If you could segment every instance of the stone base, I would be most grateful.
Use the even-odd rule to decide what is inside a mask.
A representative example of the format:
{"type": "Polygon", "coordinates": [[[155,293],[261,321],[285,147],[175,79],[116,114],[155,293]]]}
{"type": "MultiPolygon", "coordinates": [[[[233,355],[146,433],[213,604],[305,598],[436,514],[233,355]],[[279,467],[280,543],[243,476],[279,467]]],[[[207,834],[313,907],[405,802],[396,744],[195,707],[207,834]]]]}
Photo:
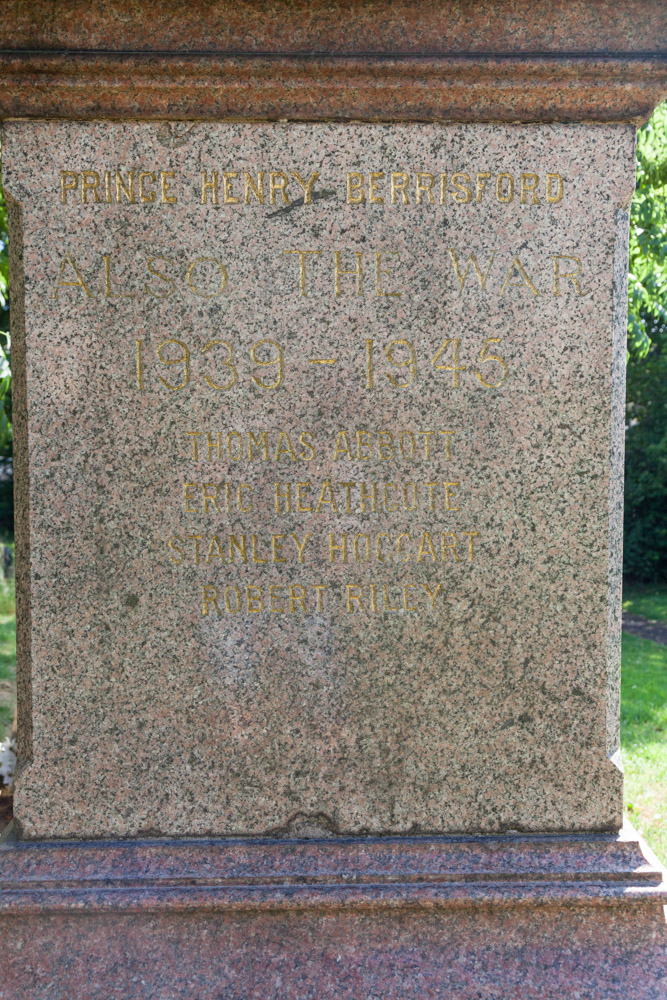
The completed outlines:
{"type": "Polygon", "coordinates": [[[619,835],[376,838],[323,840],[246,840],[5,843],[0,849],[0,870],[3,959],[0,1000],[238,1000],[248,998],[367,1000],[473,1000],[663,1000],[667,995],[667,936],[664,912],[667,890],[655,858],[648,861],[633,830],[619,835]]]}

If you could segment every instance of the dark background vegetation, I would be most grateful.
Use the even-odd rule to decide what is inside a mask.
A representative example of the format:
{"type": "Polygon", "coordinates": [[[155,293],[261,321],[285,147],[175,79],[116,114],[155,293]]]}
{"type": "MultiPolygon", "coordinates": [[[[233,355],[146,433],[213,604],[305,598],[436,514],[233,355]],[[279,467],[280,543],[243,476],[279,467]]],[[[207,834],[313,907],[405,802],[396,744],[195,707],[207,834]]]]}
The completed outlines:
{"type": "Polygon", "coordinates": [[[627,388],[624,559],[625,576],[631,580],[646,582],[667,582],[667,104],[663,104],[654,113],[649,123],[639,131],[637,147],[637,186],[631,212],[627,388]]]}

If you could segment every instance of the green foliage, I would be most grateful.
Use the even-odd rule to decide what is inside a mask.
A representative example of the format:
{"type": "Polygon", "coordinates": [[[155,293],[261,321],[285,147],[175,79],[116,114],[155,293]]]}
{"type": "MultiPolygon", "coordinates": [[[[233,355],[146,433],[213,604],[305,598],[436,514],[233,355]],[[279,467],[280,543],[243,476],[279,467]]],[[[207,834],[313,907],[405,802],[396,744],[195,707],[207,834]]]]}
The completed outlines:
{"type": "Polygon", "coordinates": [[[636,189],[631,208],[628,338],[631,357],[638,359],[646,357],[655,338],[667,323],[667,200],[664,189],[667,184],[667,102],[657,108],[649,122],[639,131],[637,139],[637,178],[636,189]]]}
{"type": "Polygon", "coordinates": [[[667,103],[656,110],[649,123],[639,131],[637,151],[637,187],[631,211],[626,437],[625,526],[624,570],[630,578],[641,581],[667,580],[667,103]]]}
{"type": "MultiPolygon", "coordinates": [[[[1,186],[0,189],[0,457],[9,457],[11,453],[11,389],[9,311],[9,269],[7,209],[1,186]]],[[[1,148],[0,150],[0,170],[1,168],[1,148]]]]}

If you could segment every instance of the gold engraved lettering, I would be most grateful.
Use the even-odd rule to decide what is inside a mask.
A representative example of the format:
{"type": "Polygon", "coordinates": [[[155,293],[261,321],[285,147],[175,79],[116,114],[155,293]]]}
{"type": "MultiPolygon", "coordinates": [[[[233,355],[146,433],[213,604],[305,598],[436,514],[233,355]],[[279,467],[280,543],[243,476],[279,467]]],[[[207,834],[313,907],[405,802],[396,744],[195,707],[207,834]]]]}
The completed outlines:
{"type": "Polygon", "coordinates": [[[447,553],[450,551],[455,562],[460,562],[460,558],[457,552],[458,541],[456,535],[450,532],[446,532],[442,534],[441,543],[442,561],[447,562],[447,553]],[[453,541],[448,541],[448,539],[453,539],[453,541]]]}
{"type": "Polygon", "coordinates": [[[560,174],[556,173],[546,173],[546,179],[547,183],[546,190],[546,201],[549,203],[557,203],[561,201],[563,196],[563,180],[560,174]],[[554,193],[553,189],[553,184],[556,183],[556,189],[554,193]]]}
{"type": "Polygon", "coordinates": [[[348,535],[343,533],[341,543],[337,545],[334,534],[329,534],[329,561],[333,563],[336,558],[336,554],[340,552],[340,558],[343,563],[347,563],[348,559],[348,554],[347,543],[348,535]]]}
{"type": "Polygon", "coordinates": [[[174,179],[175,175],[174,171],[160,171],[160,199],[161,203],[168,203],[173,204],[177,203],[177,197],[170,195],[170,180],[174,179]]]}
{"type": "Polygon", "coordinates": [[[527,286],[533,293],[536,297],[540,294],[532,282],[516,255],[509,267],[506,277],[501,289],[500,296],[502,296],[507,288],[520,287],[527,286]],[[515,269],[519,272],[519,277],[515,280],[511,280],[515,269]]]}
{"type": "Polygon", "coordinates": [[[430,556],[433,562],[437,561],[435,550],[429,533],[424,531],[417,554],[416,561],[421,562],[427,552],[430,556]]]}
{"type": "Polygon", "coordinates": [[[193,450],[192,457],[194,461],[198,461],[198,443],[197,438],[201,436],[201,432],[191,431],[185,431],[186,435],[190,436],[192,439],[193,450]]]}
{"type": "Polygon", "coordinates": [[[430,173],[418,172],[416,176],[416,183],[415,196],[416,204],[422,204],[423,195],[426,194],[428,202],[432,204],[434,202],[432,189],[435,177],[430,173]]]}
{"type": "Polygon", "coordinates": [[[476,190],[475,201],[479,203],[482,199],[482,193],[486,186],[487,181],[491,176],[490,172],[478,172],[476,176],[476,190]]]}
{"type": "Polygon", "coordinates": [[[384,507],[387,512],[394,512],[398,510],[398,504],[391,504],[389,501],[388,491],[391,490],[396,494],[397,486],[393,483],[385,484],[384,489],[384,498],[383,496],[384,507]]]}
{"type": "Polygon", "coordinates": [[[324,592],[326,591],[326,585],[320,585],[312,584],[311,586],[316,593],[317,603],[316,610],[318,613],[323,611],[324,592]]]}
{"type": "Polygon", "coordinates": [[[431,604],[431,610],[434,610],[434,605],[435,599],[442,587],[441,583],[436,584],[435,588],[432,591],[428,584],[422,583],[421,585],[426,592],[430,600],[431,604]]]}
{"type": "Polygon", "coordinates": [[[165,282],[169,287],[164,293],[155,291],[146,282],[144,286],[146,294],[161,298],[166,298],[170,296],[174,290],[174,281],[157,270],[152,267],[153,262],[157,260],[163,261],[167,264],[174,264],[173,260],[162,257],[150,257],[147,261],[147,269],[150,274],[165,282]]]}
{"type": "Polygon", "coordinates": [[[211,560],[217,558],[223,563],[225,563],[223,551],[218,536],[214,534],[211,539],[207,556],[206,563],[209,564],[211,560]]]}
{"type": "Polygon", "coordinates": [[[274,600],[280,599],[279,595],[275,592],[283,591],[283,587],[279,585],[274,585],[269,585],[270,603],[270,613],[283,613],[285,609],[281,607],[275,607],[274,600]]]}
{"type": "Polygon", "coordinates": [[[371,483],[371,488],[370,493],[367,489],[367,484],[364,482],[360,482],[360,495],[361,509],[364,514],[367,510],[367,503],[371,503],[371,512],[377,512],[377,483],[371,483]]]}
{"type": "Polygon", "coordinates": [[[379,533],[376,538],[376,542],[375,547],[376,557],[377,561],[382,562],[388,561],[382,553],[381,542],[382,539],[385,539],[391,542],[391,539],[389,535],[385,533],[379,533]]]}
{"type": "Polygon", "coordinates": [[[81,193],[81,200],[83,204],[87,203],[87,199],[88,191],[92,191],[94,203],[100,203],[103,199],[99,196],[98,189],[100,181],[98,172],[91,170],[84,170],[81,175],[82,180],[81,193]]]}
{"type": "Polygon", "coordinates": [[[399,447],[401,456],[405,461],[413,458],[415,450],[415,441],[412,432],[408,431],[401,431],[399,437],[399,447]],[[406,442],[407,442],[410,448],[406,447],[406,442]]]}
{"type": "Polygon", "coordinates": [[[217,505],[217,499],[219,488],[215,483],[204,483],[202,486],[203,513],[208,513],[209,509],[209,502],[213,505],[214,510],[219,513],[223,513],[217,505]],[[211,494],[209,491],[215,491],[211,494]]]}
{"type": "Polygon", "coordinates": [[[407,511],[415,511],[418,509],[417,488],[417,483],[407,483],[403,485],[403,493],[404,509],[407,511]],[[410,499],[410,489],[412,492],[412,496],[410,499]]]}
{"type": "Polygon", "coordinates": [[[370,562],[370,539],[368,535],[364,533],[358,533],[353,540],[353,549],[355,561],[360,562],[370,562]],[[360,543],[363,543],[365,552],[365,559],[360,554],[360,543]]]}
{"type": "Polygon", "coordinates": [[[252,549],[252,559],[253,563],[260,564],[265,564],[269,561],[265,558],[261,558],[258,554],[257,549],[257,536],[253,533],[251,537],[252,549]]]}
{"type": "Polygon", "coordinates": [[[469,558],[469,562],[474,562],[474,538],[478,536],[479,533],[477,531],[471,532],[467,532],[463,531],[461,534],[468,537],[469,542],[468,547],[469,558]]]}
{"type": "Polygon", "coordinates": [[[127,184],[123,179],[121,171],[115,171],[115,184],[116,202],[120,204],[122,200],[121,195],[124,194],[128,203],[136,203],[134,188],[134,171],[130,170],[128,174],[127,184]]]}
{"type": "Polygon", "coordinates": [[[387,585],[383,585],[384,610],[390,612],[398,612],[401,608],[391,606],[389,600],[388,589],[387,585]]]}
{"type": "Polygon", "coordinates": [[[399,381],[398,376],[394,376],[388,373],[385,373],[387,379],[395,388],[406,388],[416,381],[417,375],[417,367],[415,350],[413,345],[408,340],[397,339],[389,343],[385,348],[385,352],[388,363],[393,367],[398,369],[407,368],[409,375],[408,381],[404,382],[399,381]],[[397,361],[394,355],[394,350],[396,346],[406,348],[408,352],[408,357],[397,361]]]}
{"type": "Polygon", "coordinates": [[[315,509],[317,513],[321,512],[323,506],[331,506],[334,512],[338,514],[338,509],[332,490],[331,482],[327,480],[323,483],[317,505],[315,509]]]}
{"type": "Polygon", "coordinates": [[[246,589],[247,603],[247,609],[249,613],[258,613],[264,610],[264,604],[262,596],[262,591],[261,587],[253,585],[248,585],[246,589]]]}
{"type": "Polygon", "coordinates": [[[406,189],[409,181],[409,174],[402,172],[395,172],[391,174],[391,204],[397,204],[397,196],[400,192],[403,204],[409,204],[409,197],[406,189]]]}
{"type": "Polygon", "coordinates": [[[250,204],[250,193],[252,192],[255,197],[260,204],[264,204],[264,172],[258,172],[256,183],[248,172],[244,172],[244,204],[250,204]]]}
{"type": "Polygon", "coordinates": [[[274,483],[275,497],[275,509],[276,513],[286,512],[287,513],[291,512],[291,483],[288,482],[284,484],[281,490],[281,483],[274,483]],[[281,500],[284,504],[284,508],[281,510],[281,500]]]}
{"type": "Polygon", "coordinates": [[[60,288],[64,287],[81,288],[87,297],[92,297],[92,294],[86,285],[73,257],[69,254],[66,254],[61,263],[59,277],[56,283],[52,297],[56,299],[60,288]],[[75,274],[76,281],[68,281],[64,279],[65,268],[68,263],[75,274]]]}
{"type": "Polygon", "coordinates": [[[228,613],[237,613],[240,611],[241,603],[241,593],[239,588],[234,586],[228,586],[225,590],[225,608],[228,613]],[[234,593],[235,597],[235,607],[232,607],[230,600],[230,593],[234,593]]]}
{"type": "Polygon", "coordinates": [[[380,296],[401,297],[402,292],[394,291],[385,291],[381,289],[381,274],[391,278],[392,268],[381,269],[381,259],[383,255],[396,255],[400,260],[400,253],[396,251],[382,251],[376,253],[376,295],[380,296]]]}
{"type": "Polygon", "coordinates": [[[554,295],[558,297],[561,293],[560,288],[560,279],[564,278],[571,282],[577,294],[581,296],[585,294],[581,289],[579,281],[579,277],[581,270],[581,262],[580,258],[569,255],[551,255],[554,262],[554,295]],[[577,263],[574,271],[560,271],[559,261],[573,261],[577,263]]]}
{"type": "Polygon", "coordinates": [[[137,386],[139,391],[143,391],[143,368],[142,345],[142,341],[138,339],[135,341],[136,345],[136,368],[137,386]]]}
{"type": "Polygon", "coordinates": [[[445,511],[459,511],[460,507],[451,507],[450,502],[454,497],[452,491],[453,487],[460,487],[460,481],[455,481],[451,482],[443,482],[445,490],[445,511]]]}
{"type": "Polygon", "coordinates": [[[170,366],[183,365],[183,371],[182,380],[178,385],[173,385],[165,380],[160,374],[158,377],[160,382],[168,389],[172,391],[176,391],[183,388],[188,384],[190,376],[190,353],[185,343],[179,340],[168,340],[158,344],[157,354],[158,360],[166,366],[170,366]],[[171,345],[176,345],[180,350],[180,357],[164,357],[163,352],[165,348],[171,347],[171,345]]]}
{"type": "Polygon", "coordinates": [[[357,445],[357,456],[359,460],[372,460],[372,454],[371,436],[370,432],[362,430],[358,430],[356,435],[357,445]]]}
{"type": "Polygon", "coordinates": [[[191,491],[200,489],[199,488],[198,484],[186,483],[183,484],[184,492],[184,511],[187,513],[201,513],[199,508],[190,507],[190,503],[196,499],[191,495],[191,491]]]}
{"type": "Polygon", "coordinates": [[[352,461],[352,454],[348,437],[347,432],[343,431],[339,431],[337,437],[334,450],[333,461],[337,461],[340,456],[344,455],[352,461]]]}
{"type": "Polygon", "coordinates": [[[217,362],[227,369],[230,373],[228,381],[222,384],[213,381],[211,377],[207,375],[203,376],[205,382],[212,388],[216,390],[226,391],[232,387],[238,380],[238,374],[234,363],[233,352],[233,347],[229,342],[221,340],[211,340],[200,350],[203,355],[213,348],[219,345],[225,348],[226,354],[226,359],[217,362]]]}
{"type": "Polygon", "coordinates": [[[267,339],[259,342],[251,347],[250,354],[251,360],[259,367],[265,368],[277,365],[277,370],[274,381],[265,381],[255,374],[251,375],[252,380],[260,389],[273,389],[278,387],[282,384],[284,372],[283,350],[281,345],[273,340],[267,339]],[[275,348],[277,353],[277,357],[264,360],[258,358],[256,352],[265,345],[269,345],[275,348]]]}
{"type": "Polygon", "coordinates": [[[532,173],[521,173],[521,192],[520,199],[522,204],[529,203],[528,195],[531,195],[530,204],[540,204],[540,200],[536,192],[539,182],[539,175],[532,173]]]}
{"type": "Polygon", "coordinates": [[[240,512],[252,512],[253,508],[252,500],[253,486],[243,483],[238,486],[238,508],[240,512]],[[250,494],[248,501],[248,506],[244,505],[243,496],[244,491],[250,494]]]}
{"type": "Polygon", "coordinates": [[[309,493],[311,489],[311,485],[310,482],[298,482],[295,484],[296,488],[296,510],[299,512],[311,512],[313,509],[310,504],[305,504],[306,497],[301,494],[305,493],[309,493]]]}
{"type": "Polygon", "coordinates": [[[146,191],[145,183],[148,179],[153,185],[156,181],[156,177],[155,173],[146,171],[141,171],[138,176],[139,188],[139,198],[142,203],[154,203],[156,199],[155,191],[146,191]]]}
{"type": "Polygon", "coordinates": [[[188,535],[186,540],[194,542],[194,558],[195,564],[199,565],[199,542],[202,540],[203,536],[198,534],[199,535],[188,535]]]}
{"type": "Polygon", "coordinates": [[[478,357],[478,363],[483,364],[489,362],[494,362],[502,367],[503,374],[496,382],[487,382],[479,372],[475,372],[476,377],[478,378],[482,385],[488,388],[498,388],[505,380],[508,373],[508,368],[506,362],[496,354],[492,354],[488,353],[488,344],[501,343],[501,338],[486,338],[478,357]]]}
{"type": "Polygon", "coordinates": [[[303,564],[304,560],[304,554],[305,548],[307,544],[311,537],[311,534],[307,534],[303,537],[303,541],[299,542],[298,536],[294,534],[289,535],[294,541],[297,548],[298,556],[298,562],[303,564]]]}
{"type": "Polygon", "coordinates": [[[472,195],[470,187],[470,176],[466,173],[457,172],[452,175],[451,182],[452,186],[457,189],[452,196],[454,200],[460,203],[466,203],[471,201],[472,195]],[[462,181],[457,180],[457,178],[462,178],[462,181]]]}
{"type": "Polygon", "coordinates": [[[273,563],[284,563],[287,561],[282,555],[282,549],[283,541],[287,536],[283,534],[274,534],[272,537],[272,559],[273,563]]]}
{"type": "Polygon", "coordinates": [[[365,194],[363,186],[364,182],[364,175],[356,172],[347,173],[347,195],[346,199],[348,204],[359,204],[365,202],[365,194]]]}
{"type": "Polygon", "coordinates": [[[459,387],[459,372],[468,370],[466,366],[459,365],[459,358],[460,338],[446,338],[432,359],[431,364],[436,371],[451,371],[453,378],[453,387],[459,387]],[[448,348],[452,343],[452,364],[437,363],[448,348]]]}
{"type": "Polygon", "coordinates": [[[453,248],[447,248],[449,254],[450,254],[459,284],[460,293],[462,293],[472,263],[481,289],[485,292],[486,283],[494,257],[494,253],[491,254],[486,270],[482,272],[479,266],[474,253],[471,253],[466,263],[463,271],[461,271],[457,255],[453,248]]]}
{"type": "Polygon", "coordinates": [[[304,205],[310,204],[312,197],[312,189],[315,182],[320,176],[319,172],[312,173],[307,181],[304,180],[296,170],[292,169],[291,173],[303,190],[304,194],[304,205]]]}
{"type": "Polygon", "coordinates": [[[390,431],[381,431],[378,432],[378,448],[380,460],[392,460],[394,457],[394,447],[393,436],[390,431]]]}
{"type": "Polygon", "coordinates": [[[77,189],[79,181],[79,176],[78,172],[74,171],[61,170],[61,200],[63,204],[67,204],[67,193],[70,191],[75,192],[77,189]]]}
{"type": "Polygon", "coordinates": [[[176,565],[180,565],[183,561],[184,557],[183,551],[181,547],[182,543],[180,536],[172,536],[168,541],[169,548],[177,554],[178,558],[174,558],[174,554],[170,556],[170,561],[176,565]]]}
{"type": "Polygon", "coordinates": [[[357,296],[363,296],[363,277],[362,262],[363,252],[355,251],[356,261],[357,259],[356,268],[349,270],[342,269],[340,263],[341,251],[335,251],[335,267],[334,271],[335,275],[335,294],[340,297],[342,294],[340,279],[342,275],[352,275],[357,277],[357,296]]]}
{"type": "Polygon", "coordinates": [[[368,199],[370,203],[384,203],[384,199],[383,196],[379,195],[377,189],[377,182],[384,178],[384,172],[371,172],[369,175],[369,197],[368,199]]]}
{"type": "Polygon", "coordinates": [[[207,459],[210,461],[213,455],[218,459],[222,458],[222,446],[221,433],[217,432],[215,440],[210,432],[206,432],[207,444],[207,459]]]}
{"type": "Polygon", "coordinates": [[[360,586],[352,584],[346,584],[347,604],[348,613],[353,611],[352,603],[356,601],[359,606],[359,610],[363,611],[363,606],[361,598],[362,593],[362,589],[360,586]]]}
{"type": "Polygon", "coordinates": [[[226,287],[228,281],[228,277],[226,269],[217,258],[209,257],[198,257],[190,265],[186,274],[186,280],[188,285],[194,294],[201,298],[214,298],[222,294],[226,287]],[[217,290],[211,293],[203,292],[198,290],[193,281],[195,269],[199,264],[210,263],[215,264],[219,272],[219,286],[217,290]]]}
{"type": "Polygon", "coordinates": [[[240,536],[240,540],[234,535],[230,535],[228,540],[229,544],[229,563],[232,564],[235,562],[235,556],[237,551],[243,564],[247,562],[246,537],[245,535],[240,536]]]}
{"type": "Polygon", "coordinates": [[[280,431],[278,440],[275,451],[275,461],[278,461],[281,456],[284,455],[288,456],[293,461],[297,461],[297,457],[294,451],[289,434],[284,431],[280,431]]]}
{"type": "Polygon", "coordinates": [[[410,588],[417,588],[418,584],[406,583],[403,587],[403,607],[406,612],[413,612],[417,611],[417,606],[408,603],[408,593],[410,588]]]}
{"type": "Polygon", "coordinates": [[[438,433],[445,436],[446,455],[445,453],[446,460],[451,460],[451,449],[450,444],[451,438],[455,432],[450,430],[439,430],[438,433]]]}
{"type": "Polygon", "coordinates": [[[286,190],[288,179],[285,173],[281,171],[272,171],[269,175],[270,204],[275,205],[278,192],[282,195],[284,205],[290,204],[290,200],[286,190]]]}
{"type": "Polygon", "coordinates": [[[261,449],[261,454],[264,461],[268,461],[268,454],[267,437],[266,432],[262,432],[257,438],[251,430],[248,437],[248,460],[253,461],[253,445],[259,452],[261,449]]]}
{"type": "Polygon", "coordinates": [[[306,612],[306,588],[301,585],[289,585],[290,599],[290,613],[294,613],[295,604],[299,603],[302,611],[306,612]]]}
{"type": "Polygon", "coordinates": [[[300,258],[299,265],[299,284],[301,297],[307,297],[306,270],[306,255],[320,255],[322,251],[316,250],[285,250],[283,254],[298,254],[300,258]]]}
{"type": "Polygon", "coordinates": [[[508,173],[499,173],[496,182],[496,197],[499,202],[504,203],[509,203],[513,200],[514,194],[514,180],[512,175],[508,173]]]}
{"type": "Polygon", "coordinates": [[[217,602],[218,592],[216,587],[209,585],[202,585],[202,592],[203,598],[202,615],[206,617],[209,613],[209,604],[211,604],[218,615],[222,614],[221,613],[217,602]]]}
{"type": "Polygon", "coordinates": [[[209,193],[211,194],[212,203],[218,206],[218,171],[212,170],[211,177],[209,181],[207,171],[201,171],[202,182],[201,197],[201,203],[206,205],[209,193]]]}
{"type": "Polygon", "coordinates": [[[224,193],[223,202],[225,204],[239,204],[239,199],[233,195],[232,181],[238,177],[238,171],[229,171],[223,173],[223,189],[224,193]]]}
{"type": "Polygon", "coordinates": [[[103,254],[104,266],[105,290],[105,297],[110,298],[133,298],[137,297],[133,293],[117,292],[113,292],[111,281],[111,271],[110,254],[103,254]]]}
{"type": "Polygon", "coordinates": [[[424,439],[424,458],[429,461],[430,455],[430,440],[434,435],[435,431],[420,431],[419,433],[424,439]]]}

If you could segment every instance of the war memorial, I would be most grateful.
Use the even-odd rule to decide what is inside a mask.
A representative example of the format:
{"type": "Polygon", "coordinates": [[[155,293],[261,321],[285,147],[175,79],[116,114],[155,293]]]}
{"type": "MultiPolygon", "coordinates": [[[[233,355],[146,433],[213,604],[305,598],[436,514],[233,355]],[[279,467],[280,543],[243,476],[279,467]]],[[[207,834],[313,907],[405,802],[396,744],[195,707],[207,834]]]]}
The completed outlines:
{"type": "Polygon", "coordinates": [[[0,24],[3,183],[10,211],[17,543],[19,758],[13,824],[0,849],[1,1000],[628,1000],[667,998],[667,889],[658,865],[624,821],[619,705],[628,208],[634,189],[634,132],[667,92],[667,7],[660,1],[334,2],[5,2],[0,24]]]}

